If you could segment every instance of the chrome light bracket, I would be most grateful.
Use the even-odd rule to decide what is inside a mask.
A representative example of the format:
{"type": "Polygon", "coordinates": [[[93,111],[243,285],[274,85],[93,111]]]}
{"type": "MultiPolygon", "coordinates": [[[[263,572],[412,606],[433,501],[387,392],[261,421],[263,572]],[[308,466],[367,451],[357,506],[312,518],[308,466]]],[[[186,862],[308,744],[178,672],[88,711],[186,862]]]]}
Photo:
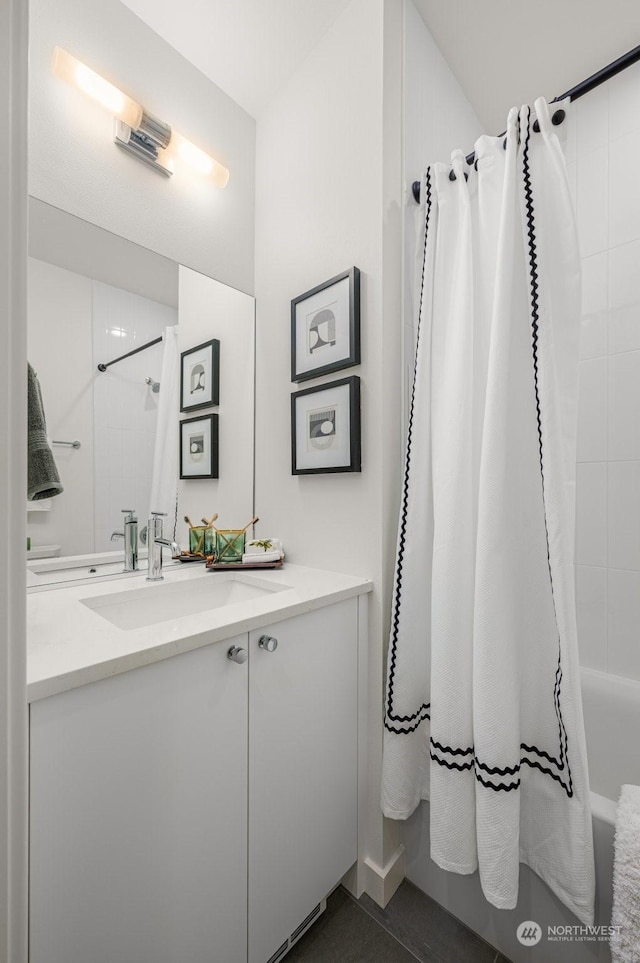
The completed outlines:
{"type": "Polygon", "coordinates": [[[171,137],[171,127],[153,115],[145,111],[139,128],[133,129],[119,119],[115,117],[114,140],[118,146],[168,178],[173,175],[173,171],[169,158],[164,156],[171,137]]]}

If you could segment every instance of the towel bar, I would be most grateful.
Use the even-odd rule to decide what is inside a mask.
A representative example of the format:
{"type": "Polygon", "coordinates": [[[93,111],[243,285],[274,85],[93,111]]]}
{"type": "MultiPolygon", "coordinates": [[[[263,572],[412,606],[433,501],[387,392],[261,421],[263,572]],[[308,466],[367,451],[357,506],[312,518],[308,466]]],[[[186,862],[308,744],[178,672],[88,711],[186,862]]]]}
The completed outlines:
{"type": "Polygon", "coordinates": [[[52,445],[62,446],[66,446],[71,447],[75,449],[81,449],[81,442],[76,440],[70,442],[68,441],[52,440],[52,445]]]}

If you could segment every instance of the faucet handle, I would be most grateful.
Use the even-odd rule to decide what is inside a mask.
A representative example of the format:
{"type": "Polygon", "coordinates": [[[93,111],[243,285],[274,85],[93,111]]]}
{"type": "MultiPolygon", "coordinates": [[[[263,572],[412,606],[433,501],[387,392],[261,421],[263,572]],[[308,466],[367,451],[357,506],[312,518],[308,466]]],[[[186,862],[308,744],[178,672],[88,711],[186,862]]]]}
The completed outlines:
{"type": "Polygon", "coordinates": [[[125,522],[136,522],[137,520],[135,512],[135,509],[121,509],[121,511],[125,516],[125,522]]]}
{"type": "Polygon", "coordinates": [[[163,533],[163,519],[167,513],[150,511],[150,516],[148,522],[148,537],[154,539],[162,537],[163,533]]]}

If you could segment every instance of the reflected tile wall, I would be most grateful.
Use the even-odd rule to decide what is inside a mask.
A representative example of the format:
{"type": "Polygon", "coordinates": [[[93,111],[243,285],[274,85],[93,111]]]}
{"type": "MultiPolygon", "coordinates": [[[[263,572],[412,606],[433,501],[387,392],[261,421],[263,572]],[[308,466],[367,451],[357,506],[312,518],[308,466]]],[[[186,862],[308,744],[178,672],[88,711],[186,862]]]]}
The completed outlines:
{"type": "MultiPolygon", "coordinates": [[[[122,529],[122,509],[136,509],[141,528],[148,520],[150,487],[159,395],[152,392],[144,380],[149,376],[159,381],[162,361],[162,344],[158,344],[96,376],[94,396],[95,450],[95,548],[97,552],[117,549],[121,542],[111,543],[111,532],[122,529]]],[[[106,362],[161,335],[165,327],[178,322],[176,309],[100,282],[93,282],[93,339],[94,363],[106,362]]]]}
{"type": "Polygon", "coordinates": [[[574,104],[567,158],[575,200],[583,270],[583,310],[582,314],[578,446],[576,550],[577,599],[580,658],[583,665],[640,680],[640,183],[634,168],[640,147],[640,65],[636,65],[574,104]]]}

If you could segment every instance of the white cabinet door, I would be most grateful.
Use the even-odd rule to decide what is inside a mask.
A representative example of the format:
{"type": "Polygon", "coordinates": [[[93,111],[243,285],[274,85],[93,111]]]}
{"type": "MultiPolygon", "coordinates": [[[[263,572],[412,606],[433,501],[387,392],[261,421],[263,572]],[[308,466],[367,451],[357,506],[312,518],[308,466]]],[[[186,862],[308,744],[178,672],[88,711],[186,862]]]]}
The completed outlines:
{"type": "Polygon", "coordinates": [[[249,832],[249,963],[266,963],[357,859],[357,599],[351,599],[250,633],[249,832]],[[260,648],[258,639],[265,634],[277,638],[278,646],[272,653],[260,648]]]}
{"type": "Polygon", "coordinates": [[[226,655],[231,644],[247,645],[246,634],[33,703],[31,710],[31,792],[30,963],[246,963],[247,768],[247,708],[248,666],[231,662],[226,655]]]}

